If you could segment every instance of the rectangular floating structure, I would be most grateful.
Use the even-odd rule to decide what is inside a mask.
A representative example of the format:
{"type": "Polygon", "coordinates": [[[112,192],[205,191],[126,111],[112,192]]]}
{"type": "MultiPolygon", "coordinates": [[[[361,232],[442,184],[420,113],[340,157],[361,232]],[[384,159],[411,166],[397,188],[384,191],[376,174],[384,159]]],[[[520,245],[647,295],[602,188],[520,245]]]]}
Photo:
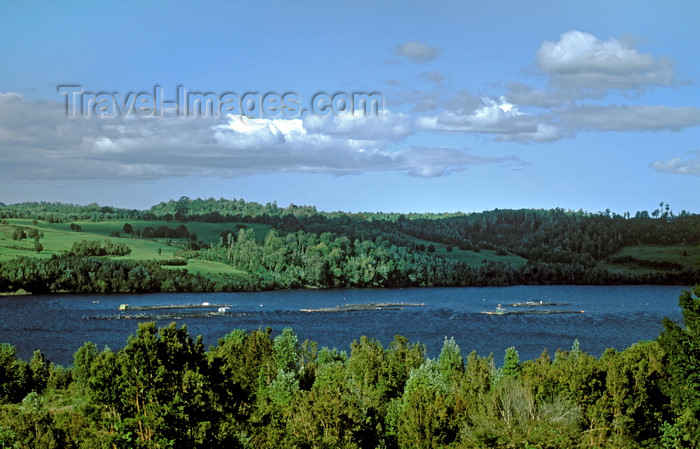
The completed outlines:
{"type": "Polygon", "coordinates": [[[563,314],[585,313],[585,310],[571,310],[573,311],[565,310],[519,310],[515,311],[501,310],[494,311],[482,311],[481,314],[496,315],[530,315],[563,314]]]}
{"type": "Polygon", "coordinates": [[[309,309],[299,309],[303,312],[336,312],[359,311],[395,310],[402,310],[406,307],[415,307],[424,306],[424,303],[364,303],[360,304],[347,304],[340,306],[309,309]]]}
{"type": "Polygon", "coordinates": [[[229,308],[233,306],[227,305],[221,305],[206,303],[201,304],[179,304],[157,305],[131,306],[127,304],[123,304],[118,307],[120,311],[128,310],[133,311],[162,310],[179,309],[214,309],[229,308]]]}

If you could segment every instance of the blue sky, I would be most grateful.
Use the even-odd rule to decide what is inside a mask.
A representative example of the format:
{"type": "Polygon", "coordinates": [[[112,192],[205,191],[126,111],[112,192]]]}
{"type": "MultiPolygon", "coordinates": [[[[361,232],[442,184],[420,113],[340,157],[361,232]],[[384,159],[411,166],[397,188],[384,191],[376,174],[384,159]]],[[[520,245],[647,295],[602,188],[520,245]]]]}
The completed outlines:
{"type": "Polygon", "coordinates": [[[0,201],[7,203],[42,200],[139,208],[182,196],[315,205],[321,210],[423,212],[490,210],[496,208],[561,208],[594,212],[610,209],[619,213],[652,210],[665,201],[675,211],[700,212],[700,9],[694,1],[659,2],[474,1],[456,2],[180,2],[47,2],[7,2],[0,7],[0,201]],[[102,110],[102,116],[66,115],[67,99],[57,86],[80,86],[80,90],[122,99],[160,86],[166,100],[174,100],[179,86],[191,92],[292,95],[307,109],[316,93],[380,93],[384,108],[378,116],[340,114],[244,118],[229,114],[207,117],[137,116],[102,110]]]}

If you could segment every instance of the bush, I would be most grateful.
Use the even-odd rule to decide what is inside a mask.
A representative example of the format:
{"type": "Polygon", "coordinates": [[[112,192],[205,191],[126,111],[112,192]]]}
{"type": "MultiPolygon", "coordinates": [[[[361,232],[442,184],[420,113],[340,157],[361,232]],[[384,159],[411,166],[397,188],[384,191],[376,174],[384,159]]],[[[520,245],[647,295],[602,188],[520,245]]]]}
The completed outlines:
{"type": "Polygon", "coordinates": [[[74,242],[70,252],[77,256],[104,256],[108,255],[123,256],[131,253],[131,248],[122,243],[116,243],[106,240],[101,243],[97,241],[85,240],[74,242]]]}

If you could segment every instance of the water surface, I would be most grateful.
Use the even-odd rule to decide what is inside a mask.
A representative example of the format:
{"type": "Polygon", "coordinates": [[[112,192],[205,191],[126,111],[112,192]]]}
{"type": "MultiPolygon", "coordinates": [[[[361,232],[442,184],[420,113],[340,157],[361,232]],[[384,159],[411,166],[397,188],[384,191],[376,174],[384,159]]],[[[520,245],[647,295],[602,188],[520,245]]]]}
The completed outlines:
{"type": "Polygon", "coordinates": [[[15,344],[21,357],[28,360],[35,349],[43,351],[52,362],[63,365],[72,365],[72,354],[86,341],[93,341],[100,347],[121,348],[140,320],[98,320],[85,318],[93,316],[119,316],[119,304],[142,305],[208,303],[231,305],[234,315],[205,318],[193,317],[157,320],[159,327],[173,321],[186,325],[192,335],[202,335],[206,345],[215,345],[218,339],[236,328],[249,330],[270,327],[276,335],[285,327],[293,327],[301,341],[308,338],[326,346],[348,351],[351,342],[363,335],[378,339],[386,347],[397,333],[425,344],[431,357],[437,356],[446,336],[454,336],[465,356],[474,349],[482,356],[493,352],[498,364],[506,347],[514,346],[519,352],[521,360],[536,358],[546,347],[551,356],[558,348],[570,349],[575,338],[579,339],[582,350],[599,357],[606,348],[623,349],[640,340],[654,339],[662,329],[661,320],[665,315],[676,321],[682,320],[677,299],[683,288],[679,286],[513,286],[509,287],[307,290],[242,293],[117,295],[43,295],[0,298],[0,342],[15,344]],[[529,300],[539,300],[572,304],[547,308],[586,312],[558,315],[487,315],[480,312],[496,309],[497,305],[529,300]],[[425,304],[418,307],[407,307],[402,310],[354,311],[330,313],[310,313],[299,310],[368,302],[407,302],[425,304]]]}

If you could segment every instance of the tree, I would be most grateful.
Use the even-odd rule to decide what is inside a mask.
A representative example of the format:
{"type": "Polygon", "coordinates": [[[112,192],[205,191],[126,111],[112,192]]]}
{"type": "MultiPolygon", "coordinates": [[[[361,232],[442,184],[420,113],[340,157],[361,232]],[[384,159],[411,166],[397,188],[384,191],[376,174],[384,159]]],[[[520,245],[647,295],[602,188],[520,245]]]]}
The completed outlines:
{"type": "Polygon", "coordinates": [[[403,395],[398,403],[395,412],[399,417],[394,417],[399,446],[403,448],[423,448],[427,449],[449,444],[456,438],[459,423],[455,421],[453,413],[454,401],[452,386],[447,382],[436,361],[429,359],[419,368],[412,372],[406,384],[403,395]]]}
{"type": "Polygon", "coordinates": [[[514,347],[510,347],[505,350],[504,361],[503,365],[500,372],[503,377],[511,377],[515,376],[519,373],[520,369],[520,364],[518,351],[514,347]]]}
{"type": "Polygon", "coordinates": [[[30,377],[29,368],[27,363],[17,358],[15,346],[5,343],[0,343],[0,402],[16,402],[22,399],[27,391],[28,381],[30,377]]]}
{"type": "Polygon", "coordinates": [[[276,366],[279,371],[297,373],[299,369],[299,345],[298,338],[291,327],[285,327],[280,335],[279,335],[274,338],[273,349],[276,366]]]}
{"type": "Polygon", "coordinates": [[[683,292],[679,298],[679,302],[684,320],[684,328],[667,318],[662,321],[664,329],[657,340],[666,354],[666,370],[669,376],[662,384],[663,391],[671,398],[671,405],[676,415],[675,424],[684,433],[683,437],[691,447],[696,447],[700,446],[700,285],[683,292]]]}
{"type": "Polygon", "coordinates": [[[132,234],[133,232],[133,227],[131,224],[127,223],[125,223],[123,227],[123,231],[128,234],[132,234]]]}
{"type": "Polygon", "coordinates": [[[42,393],[46,387],[49,379],[50,371],[50,364],[45,355],[39,349],[33,352],[33,356],[29,364],[29,368],[31,379],[30,387],[33,392],[42,393]]]}
{"type": "Polygon", "coordinates": [[[21,227],[15,227],[15,228],[12,235],[13,240],[22,240],[26,238],[26,234],[23,228],[21,227]]]}
{"type": "Polygon", "coordinates": [[[606,350],[600,360],[606,373],[604,394],[595,406],[600,417],[610,424],[612,431],[612,442],[619,446],[648,447],[658,440],[659,432],[667,415],[666,411],[669,400],[660,390],[660,386],[665,380],[666,375],[663,364],[664,354],[659,344],[655,341],[644,341],[635,344],[621,352],[610,349],[606,350]]]}
{"type": "Polygon", "coordinates": [[[453,336],[449,338],[446,337],[440,354],[437,361],[437,368],[442,373],[446,380],[451,381],[459,374],[464,373],[464,363],[460,348],[456,343],[453,336]]]}
{"type": "Polygon", "coordinates": [[[216,428],[213,423],[221,423],[221,419],[217,417],[222,407],[213,392],[212,379],[201,338],[194,341],[189,335],[185,326],[177,328],[174,323],[158,330],[154,322],[140,324],[135,335],[130,336],[125,347],[116,354],[106,351],[91,363],[90,389],[96,402],[104,407],[117,413],[119,424],[111,423],[110,430],[119,429],[119,437],[136,436],[136,447],[155,448],[204,448],[225,446],[236,441],[214,440],[216,428]]]}
{"type": "Polygon", "coordinates": [[[92,364],[99,354],[96,343],[90,342],[85,342],[73,355],[73,373],[72,371],[73,378],[79,385],[83,387],[87,386],[90,375],[90,371],[92,364]]]}
{"type": "Polygon", "coordinates": [[[303,393],[294,408],[287,425],[288,434],[291,438],[291,447],[317,447],[340,448],[376,447],[375,442],[362,440],[363,428],[366,421],[364,417],[359,399],[353,391],[353,384],[348,371],[341,361],[335,360],[321,366],[317,373],[315,381],[310,391],[303,393]]]}

